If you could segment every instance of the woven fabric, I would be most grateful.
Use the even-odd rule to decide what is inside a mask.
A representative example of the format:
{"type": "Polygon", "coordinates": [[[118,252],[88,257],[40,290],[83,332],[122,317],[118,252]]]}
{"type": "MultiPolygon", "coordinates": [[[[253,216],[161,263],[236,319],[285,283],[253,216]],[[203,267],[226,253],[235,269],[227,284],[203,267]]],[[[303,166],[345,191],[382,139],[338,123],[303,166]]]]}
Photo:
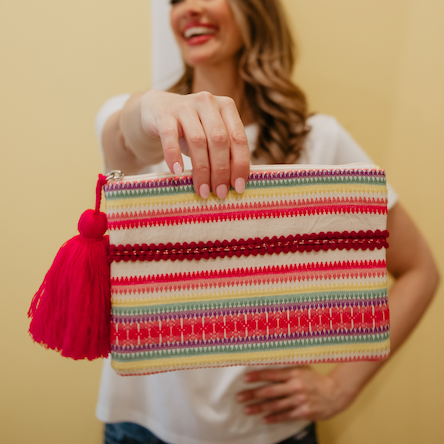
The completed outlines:
{"type": "Polygon", "coordinates": [[[384,170],[366,165],[320,166],[254,166],[242,196],[231,189],[223,202],[213,194],[205,201],[194,192],[191,175],[186,171],[182,177],[152,175],[136,176],[110,182],[105,187],[110,244],[112,310],[111,341],[113,367],[120,375],[137,375],[184,369],[240,365],[277,364],[300,364],[354,360],[380,360],[389,354],[389,311],[387,301],[386,265],[387,231],[387,190],[384,170]]]}

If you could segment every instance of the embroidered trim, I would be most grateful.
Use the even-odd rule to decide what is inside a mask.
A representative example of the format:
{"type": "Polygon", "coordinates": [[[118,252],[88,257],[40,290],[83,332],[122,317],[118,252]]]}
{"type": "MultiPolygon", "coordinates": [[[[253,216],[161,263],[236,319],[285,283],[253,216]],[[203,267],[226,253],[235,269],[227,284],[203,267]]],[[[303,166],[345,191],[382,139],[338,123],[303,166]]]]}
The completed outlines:
{"type": "Polygon", "coordinates": [[[366,307],[371,311],[371,307],[376,307],[387,304],[386,294],[376,295],[374,293],[372,299],[355,299],[353,294],[348,300],[327,300],[323,301],[309,300],[304,301],[295,299],[286,302],[280,301],[249,301],[250,306],[245,305],[228,307],[213,307],[204,306],[198,307],[197,305],[185,307],[181,306],[180,310],[174,311],[173,308],[168,312],[157,307],[157,311],[150,313],[143,313],[143,309],[139,312],[121,311],[120,313],[113,311],[111,319],[113,323],[124,323],[143,322],[150,321],[154,322],[163,321],[161,322],[180,320],[195,320],[189,322],[200,322],[205,319],[207,323],[209,319],[216,323],[225,322],[224,319],[231,316],[257,316],[262,315],[270,318],[270,316],[288,316],[284,313],[303,312],[307,315],[313,316],[322,309],[324,314],[332,313],[338,311],[342,313],[344,310],[355,309],[366,307]]]}
{"type": "Polygon", "coordinates": [[[174,215],[170,214],[158,214],[146,216],[146,212],[139,212],[140,216],[124,214],[125,220],[119,221],[112,221],[108,222],[109,230],[138,228],[150,226],[165,226],[198,223],[209,223],[236,220],[244,220],[289,217],[334,214],[387,214],[387,206],[385,202],[379,205],[372,205],[342,204],[328,203],[325,205],[318,203],[309,206],[310,204],[297,207],[290,205],[288,206],[287,202],[281,202],[274,205],[275,208],[270,208],[271,205],[255,205],[255,208],[237,205],[235,209],[216,208],[200,209],[199,212],[185,210],[174,215]]]}
{"type": "Polygon", "coordinates": [[[386,260],[365,260],[363,261],[353,261],[321,263],[323,262],[276,266],[254,267],[223,270],[215,270],[154,275],[147,277],[143,276],[127,277],[111,277],[111,285],[130,285],[143,284],[153,282],[172,282],[176,281],[183,282],[191,280],[199,280],[199,281],[216,278],[240,277],[242,275],[249,275],[254,274],[255,276],[272,274],[291,273],[299,271],[308,271],[313,272],[327,270],[349,270],[356,271],[356,269],[379,268],[386,269],[386,260]]]}
{"type": "Polygon", "coordinates": [[[293,304],[276,309],[271,307],[237,310],[210,311],[172,315],[165,314],[134,317],[125,319],[113,317],[111,325],[111,343],[113,351],[124,346],[133,351],[156,348],[170,348],[174,343],[174,348],[191,348],[206,345],[240,344],[246,342],[278,341],[283,339],[282,334],[287,339],[336,336],[347,335],[373,335],[388,332],[390,315],[387,303],[383,300],[376,300],[371,303],[360,303],[347,302],[340,304],[310,304],[300,306],[293,304]]]}
{"type": "Polygon", "coordinates": [[[215,288],[240,287],[244,286],[281,283],[282,284],[298,281],[306,281],[362,278],[377,278],[386,277],[386,261],[382,260],[375,261],[354,261],[322,263],[313,263],[277,266],[239,268],[223,270],[167,274],[149,276],[117,277],[111,278],[111,292],[112,296],[133,294],[165,292],[187,290],[201,290],[215,288]]]}
{"type": "Polygon", "coordinates": [[[158,244],[110,245],[109,256],[109,262],[131,261],[190,260],[207,259],[221,257],[243,256],[288,253],[317,251],[363,249],[361,250],[388,248],[387,238],[389,234],[387,230],[382,231],[378,230],[374,231],[368,230],[367,232],[361,231],[357,232],[353,231],[302,234],[268,238],[254,238],[226,241],[193,242],[158,244]]]}
{"type": "Polygon", "coordinates": [[[268,211],[272,209],[293,208],[298,207],[315,208],[321,206],[338,208],[345,207],[359,207],[384,208],[383,214],[386,214],[387,198],[363,197],[347,197],[330,197],[308,198],[304,199],[267,202],[251,202],[221,203],[217,205],[195,206],[172,208],[152,209],[154,210],[111,212],[107,214],[108,223],[124,222],[128,219],[136,220],[157,217],[163,217],[193,215],[210,214],[215,211],[226,212],[233,212],[262,209],[268,211]]]}

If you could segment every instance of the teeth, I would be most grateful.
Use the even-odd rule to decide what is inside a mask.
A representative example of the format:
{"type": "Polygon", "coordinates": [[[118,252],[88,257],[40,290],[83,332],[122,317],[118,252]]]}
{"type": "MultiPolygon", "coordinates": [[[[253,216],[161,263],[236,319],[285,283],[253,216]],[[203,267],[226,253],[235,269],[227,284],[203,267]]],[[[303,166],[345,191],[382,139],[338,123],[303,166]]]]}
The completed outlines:
{"type": "Polygon", "coordinates": [[[215,30],[211,28],[205,27],[191,27],[193,28],[188,28],[184,33],[184,37],[188,39],[189,38],[193,36],[200,35],[214,34],[215,30]]]}

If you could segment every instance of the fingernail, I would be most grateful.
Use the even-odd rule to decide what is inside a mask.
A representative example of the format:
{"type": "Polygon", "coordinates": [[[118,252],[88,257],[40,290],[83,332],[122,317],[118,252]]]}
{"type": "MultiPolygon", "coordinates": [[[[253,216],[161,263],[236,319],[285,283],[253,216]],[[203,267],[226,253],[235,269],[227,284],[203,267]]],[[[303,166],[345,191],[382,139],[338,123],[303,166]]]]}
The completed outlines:
{"type": "Polygon", "coordinates": [[[226,185],[224,184],[220,184],[216,189],[216,193],[219,199],[223,200],[227,197],[228,189],[226,185]]]}
{"type": "Polygon", "coordinates": [[[247,407],[244,409],[244,413],[248,415],[249,414],[255,413],[254,412],[254,408],[252,407],[247,407]]]}
{"type": "Polygon", "coordinates": [[[235,189],[237,193],[242,194],[245,190],[245,179],[241,178],[239,178],[235,180],[235,189]]]}
{"type": "Polygon", "coordinates": [[[208,199],[210,193],[210,189],[208,184],[202,184],[199,189],[199,193],[202,198],[204,199],[208,199]]]}
{"type": "Polygon", "coordinates": [[[173,165],[173,169],[174,173],[176,176],[179,176],[183,173],[182,168],[179,162],[175,162],[173,165]]]}
{"type": "Polygon", "coordinates": [[[253,380],[253,376],[249,374],[245,374],[243,378],[244,382],[251,382],[253,380]]]}

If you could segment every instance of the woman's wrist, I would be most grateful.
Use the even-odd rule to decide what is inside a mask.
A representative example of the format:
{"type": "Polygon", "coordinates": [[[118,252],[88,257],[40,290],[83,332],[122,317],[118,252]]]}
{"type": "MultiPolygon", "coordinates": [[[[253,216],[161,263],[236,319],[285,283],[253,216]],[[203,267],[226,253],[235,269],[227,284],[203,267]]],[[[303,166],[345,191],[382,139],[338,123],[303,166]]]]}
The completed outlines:
{"type": "Polygon", "coordinates": [[[379,361],[378,362],[372,361],[364,361],[360,362],[347,362],[341,363],[334,367],[328,374],[336,386],[338,399],[342,410],[351,404],[367,383],[378,370],[381,366],[383,362],[379,361]]]}
{"type": "Polygon", "coordinates": [[[125,149],[132,152],[135,157],[137,162],[143,165],[155,164],[163,161],[163,152],[159,138],[149,136],[145,131],[142,125],[142,119],[141,102],[143,93],[136,93],[131,96],[121,111],[119,120],[119,124],[124,144],[125,149]]]}

